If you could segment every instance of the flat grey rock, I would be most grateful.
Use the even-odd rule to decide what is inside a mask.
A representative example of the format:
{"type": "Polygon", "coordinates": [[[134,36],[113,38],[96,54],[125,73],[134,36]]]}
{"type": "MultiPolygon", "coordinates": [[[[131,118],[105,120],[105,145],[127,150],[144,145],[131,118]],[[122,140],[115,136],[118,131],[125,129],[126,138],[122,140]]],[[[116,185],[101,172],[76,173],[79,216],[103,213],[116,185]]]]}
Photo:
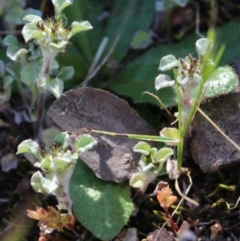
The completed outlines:
{"type": "MultiPolygon", "coordinates": [[[[192,123],[191,133],[189,139],[190,149],[193,160],[199,165],[202,171],[206,173],[210,172],[214,172],[226,167],[233,165],[240,162],[240,152],[219,133],[213,126],[209,124],[207,120],[198,113],[197,113],[192,123]]],[[[218,97],[202,105],[201,104],[201,109],[210,117],[215,124],[219,126],[221,130],[239,145],[240,145],[240,93],[234,93],[218,97]]]]}
{"type": "Polygon", "coordinates": [[[96,176],[104,180],[116,182],[122,182],[128,180],[131,176],[136,171],[140,156],[132,151],[133,146],[139,141],[119,136],[114,137],[110,136],[91,133],[91,130],[98,130],[129,134],[156,134],[150,125],[140,117],[136,111],[130,107],[126,101],[121,99],[107,91],[91,88],[78,88],[64,93],[59,99],[55,101],[48,111],[48,115],[59,128],[63,131],[67,131],[71,133],[71,138],[73,139],[80,134],[88,133],[92,135],[98,142],[97,146],[87,152],[82,154],[81,158],[94,172],[96,176]]]}

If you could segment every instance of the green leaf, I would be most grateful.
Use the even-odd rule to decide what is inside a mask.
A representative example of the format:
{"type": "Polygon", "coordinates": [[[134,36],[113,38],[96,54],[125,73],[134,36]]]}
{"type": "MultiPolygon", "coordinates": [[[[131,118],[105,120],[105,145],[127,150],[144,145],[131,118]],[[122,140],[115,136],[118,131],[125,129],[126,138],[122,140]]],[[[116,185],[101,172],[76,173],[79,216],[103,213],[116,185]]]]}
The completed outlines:
{"type": "Polygon", "coordinates": [[[174,154],[174,153],[173,149],[167,147],[163,147],[165,148],[162,148],[158,151],[156,156],[158,161],[160,162],[164,162],[170,158],[170,156],[174,154]]]}
{"type": "Polygon", "coordinates": [[[61,13],[62,13],[63,9],[67,7],[73,3],[73,1],[71,0],[52,0],[52,2],[55,8],[55,11],[57,15],[61,13]]]}
{"type": "Polygon", "coordinates": [[[220,67],[215,70],[208,79],[207,83],[206,84],[206,90],[204,93],[204,98],[210,98],[236,91],[238,90],[239,82],[238,77],[230,66],[226,66],[224,67],[220,67]]]}
{"type": "Polygon", "coordinates": [[[133,211],[133,204],[130,195],[130,186],[126,183],[118,184],[101,180],[97,178],[87,165],[79,159],[75,168],[69,187],[70,196],[73,202],[73,209],[75,216],[80,223],[84,226],[98,238],[102,240],[110,240],[117,236],[125,224],[128,222],[129,218],[133,211]]]}
{"type": "Polygon", "coordinates": [[[144,142],[140,142],[138,143],[134,146],[133,151],[136,152],[141,153],[145,155],[149,155],[151,147],[148,143],[144,142]]]}
{"type": "Polygon", "coordinates": [[[56,53],[54,55],[58,54],[63,48],[64,50],[64,48],[68,43],[68,41],[66,41],[62,40],[62,41],[57,42],[59,43],[55,43],[53,42],[49,43],[49,47],[53,47],[50,49],[50,53],[52,51],[56,53]]]}
{"type": "Polygon", "coordinates": [[[226,48],[224,52],[220,62],[225,64],[228,63],[228,64],[233,63],[238,60],[239,60],[239,55],[240,47],[239,43],[240,23],[238,22],[234,22],[232,21],[228,23],[217,29],[217,43],[218,45],[222,45],[222,44],[226,45],[226,48]],[[234,31],[231,30],[235,29],[234,30],[234,31]]]}
{"type": "Polygon", "coordinates": [[[66,9],[66,14],[68,18],[69,22],[71,22],[77,19],[88,20],[94,27],[94,31],[90,31],[84,32],[80,35],[74,36],[74,41],[77,46],[83,53],[83,59],[85,59],[85,64],[91,62],[102,40],[106,35],[109,39],[109,44],[106,48],[106,54],[111,49],[114,41],[119,33],[120,35],[120,39],[115,47],[111,56],[115,61],[121,61],[129,49],[133,36],[138,30],[148,30],[152,20],[151,19],[154,14],[154,2],[144,1],[127,1],[129,0],[116,1],[111,10],[111,14],[105,18],[103,10],[104,6],[104,2],[97,0],[83,0],[81,1],[74,1],[73,5],[66,9]],[[132,21],[137,18],[139,21],[132,21]]]}
{"type": "Polygon", "coordinates": [[[23,48],[19,48],[18,46],[9,46],[7,49],[7,55],[12,61],[16,61],[19,58],[27,54],[28,52],[27,50],[23,48]]]}
{"type": "MultiPolygon", "coordinates": [[[[157,101],[153,98],[142,93],[145,91],[151,92],[159,97],[167,108],[176,104],[174,91],[170,88],[162,89],[156,92],[154,89],[154,80],[159,73],[158,69],[159,65],[159,60],[170,53],[176,57],[176,59],[185,57],[190,53],[196,53],[195,44],[197,37],[195,33],[188,36],[179,42],[174,44],[162,45],[158,47],[150,49],[134,60],[130,62],[127,66],[107,87],[119,95],[128,97],[132,99],[134,103],[152,103],[156,105],[159,105],[157,101]]],[[[216,47],[222,44],[226,44],[226,48],[221,59],[221,63],[231,63],[237,61],[239,58],[240,46],[239,42],[240,24],[239,22],[231,22],[216,29],[218,38],[217,40],[216,47]]]]}
{"type": "Polygon", "coordinates": [[[49,146],[51,145],[54,138],[55,136],[56,138],[57,133],[58,135],[60,131],[59,128],[52,126],[53,127],[46,128],[42,131],[42,135],[43,141],[45,145],[45,146],[49,146]]]}
{"type": "Polygon", "coordinates": [[[130,183],[129,181],[130,186],[134,187],[135,188],[140,188],[145,185],[147,181],[145,175],[144,175],[141,173],[133,173],[130,179],[130,183]]]}
{"type": "MultiPolygon", "coordinates": [[[[42,12],[40,10],[29,8],[28,8],[24,10],[23,16],[26,17],[28,15],[32,15],[42,17],[42,12]]],[[[24,21],[24,18],[23,19],[24,21]]]]}
{"type": "Polygon", "coordinates": [[[133,39],[131,43],[132,44],[130,44],[133,49],[146,49],[152,42],[152,40],[150,34],[146,31],[137,31],[134,35],[133,39]]]}
{"type": "Polygon", "coordinates": [[[209,51],[210,51],[213,45],[211,41],[209,39],[205,38],[200,38],[202,39],[197,40],[195,46],[196,44],[196,49],[199,56],[203,56],[204,55],[209,51]]]}
{"type": "Polygon", "coordinates": [[[61,132],[59,133],[55,136],[54,141],[56,143],[62,147],[62,149],[65,149],[69,147],[69,134],[66,132],[61,132]]]}
{"type": "Polygon", "coordinates": [[[38,72],[36,68],[35,64],[27,63],[29,64],[24,65],[21,70],[20,75],[21,73],[21,80],[25,85],[26,83],[26,86],[32,90],[33,86],[37,85],[36,84],[36,79],[38,72]]]}
{"type": "Polygon", "coordinates": [[[20,63],[18,62],[9,62],[6,66],[5,64],[5,68],[4,68],[6,72],[14,78],[14,79],[19,78],[20,74],[20,71],[22,67],[20,63]]]}
{"type": "Polygon", "coordinates": [[[23,20],[28,22],[31,23],[36,23],[43,20],[42,19],[40,16],[39,16],[31,14],[27,15],[23,18],[23,20]]]}
{"type": "Polygon", "coordinates": [[[168,75],[162,74],[161,74],[157,76],[155,80],[155,89],[158,90],[159,90],[163,88],[170,87],[174,86],[175,82],[176,81],[172,80],[171,79],[168,75]]]}
{"type": "MultiPolygon", "coordinates": [[[[77,20],[88,20],[94,28],[94,31],[86,31],[76,35],[71,39],[71,43],[73,43],[73,46],[69,46],[70,52],[68,53],[72,56],[68,56],[65,53],[63,61],[65,61],[66,56],[67,57],[71,60],[76,58],[75,63],[72,64],[78,63],[78,66],[74,68],[76,72],[84,66],[89,67],[99,46],[101,40],[104,36],[102,25],[102,21],[99,21],[97,17],[102,13],[103,6],[104,8],[104,3],[98,0],[83,0],[81,1],[73,1],[73,4],[67,8],[64,12],[66,14],[69,24],[77,20]]],[[[85,76],[84,72],[82,73],[84,74],[81,79],[85,76]]],[[[75,66],[77,65],[72,65],[75,66]]]]}
{"type": "Polygon", "coordinates": [[[170,70],[175,67],[178,67],[179,65],[179,59],[178,61],[174,55],[168,55],[163,57],[162,57],[160,61],[159,70],[164,71],[170,70]]]}
{"type": "MultiPolygon", "coordinates": [[[[131,46],[132,39],[136,32],[140,30],[144,31],[148,30],[152,20],[151,20],[155,13],[154,8],[154,1],[135,1],[123,0],[121,1],[116,1],[114,5],[113,9],[109,18],[107,26],[103,29],[105,36],[109,36],[110,43],[113,43],[117,35],[120,34],[120,39],[113,52],[111,58],[115,60],[119,63],[125,56],[131,46]],[[137,19],[137,21],[133,20],[137,19]]],[[[94,25],[95,29],[98,27],[94,25]]],[[[101,27],[104,27],[103,23],[101,27]]]]}
{"type": "Polygon", "coordinates": [[[150,149],[150,158],[152,161],[152,163],[155,163],[155,159],[157,152],[157,148],[154,147],[150,149]]]}
{"type": "Polygon", "coordinates": [[[52,158],[49,158],[48,156],[44,158],[43,159],[41,162],[36,162],[34,165],[34,166],[39,168],[45,173],[52,172],[53,167],[52,164],[52,158]]]}
{"type": "Polygon", "coordinates": [[[16,37],[12,35],[7,35],[3,40],[3,44],[7,46],[12,46],[19,47],[19,43],[16,37]]]}
{"type": "Polygon", "coordinates": [[[36,24],[32,23],[29,23],[25,25],[22,30],[22,34],[25,41],[26,42],[27,42],[32,39],[37,38],[41,41],[42,35],[41,31],[37,28],[36,24]]]}
{"type": "MultiPolygon", "coordinates": [[[[59,65],[57,61],[55,60],[57,59],[53,59],[51,66],[51,71],[58,70],[59,69],[59,65]]],[[[59,78],[61,78],[60,76],[59,78]]]]}
{"type": "Polygon", "coordinates": [[[58,188],[59,184],[57,177],[55,175],[43,176],[39,171],[35,173],[34,173],[32,177],[31,178],[31,185],[36,192],[43,193],[51,193],[55,191],[58,188]]]}
{"type": "Polygon", "coordinates": [[[83,134],[85,135],[82,135],[76,138],[75,144],[75,148],[76,148],[78,152],[82,153],[89,150],[90,149],[95,145],[97,144],[97,142],[92,136],[88,134],[83,134]]]}
{"type": "Polygon", "coordinates": [[[37,77],[38,73],[36,64],[32,63],[33,62],[29,62],[27,63],[21,67],[20,74],[20,79],[30,90],[32,94],[33,99],[33,103],[35,103],[37,100],[38,96],[38,92],[36,82],[37,77]]]}
{"type": "Polygon", "coordinates": [[[3,79],[3,88],[4,90],[8,88],[9,86],[10,88],[10,86],[13,82],[14,80],[12,76],[5,76],[3,79]]]}
{"type": "Polygon", "coordinates": [[[72,162],[70,149],[69,151],[64,153],[64,155],[62,155],[59,157],[55,157],[53,160],[54,165],[56,170],[57,170],[57,173],[58,177],[65,176],[66,176],[66,171],[67,169],[70,165],[72,162]]]}
{"type": "MultiPolygon", "coordinates": [[[[170,87],[162,89],[155,91],[154,86],[154,82],[156,77],[159,73],[158,66],[159,68],[159,61],[162,56],[166,55],[170,52],[178,51],[177,58],[183,56],[185,57],[188,53],[186,50],[185,45],[190,46],[185,40],[185,43],[165,46],[167,45],[156,48],[151,49],[137,58],[128,65],[126,69],[124,69],[108,87],[111,90],[120,95],[130,97],[134,103],[153,103],[158,106],[159,104],[155,99],[148,95],[145,95],[142,93],[146,91],[151,92],[159,97],[166,107],[172,106],[176,104],[175,98],[175,94],[174,90],[170,87]]],[[[192,53],[194,49],[194,41],[191,49],[190,53],[192,53]]]]}
{"type": "Polygon", "coordinates": [[[43,190],[42,183],[43,176],[40,171],[38,171],[32,175],[31,180],[31,185],[33,189],[37,192],[41,193],[42,192],[46,190],[43,190]]]}
{"type": "Polygon", "coordinates": [[[74,21],[71,25],[71,30],[68,36],[68,40],[69,39],[76,34],[80,32],[89,30],[93,28],[89,22],[87,21],[78,22],[74,21]]]}
{"type": "Polygon", "coordinates": [[[71,66],[65,66],[61,68],[59,72],[58,77],[64,81],[69,80],[74,76],[74,68],[71,66]]]}
{"type": "Polygon", "coordinates": [[[10,11],[7,11],[4,17],[6,18],[4,20],[9,23],[11,23],[15,25],[19,25],[22,24],[22,17],[24,13],[24,11],[22,7],[23,6],[17,6],[15,2],[11,7],[10,11]]]}
{"type": "Polygon", "coordinates": [[[46,89],[47,89],[57,98],[58,98],[62,95],[64,87],[63,81],[59,78],[55,78],[51,80],[48,80],[46,83],[46,89]]]}
{"type": "Polygon", "coordinates": [[[0,62],[0,78],[4,77],[5,75],[5,65],[3,61],[1,59],[0,62]]]}
{"type": "Polygon", "coordinates": [[[19,145],[18,144],[18,149],[16,154],[26,153],[30,153],[35,156],[38,160],[42,160],[42,157],[40,153],[40,148],[38,144],[32,140],[30,139],[28,139],[24,141],[19,145]]]}
{"type": "Polygon", "coordinates": [[[170,143],[173,144],[177,144],[179,142],[180,136],[178,129],[169,127],[165,127],[167,128],[163,128],[160,133],[161,137],[170,138],[172,138],[176,140],[175,143],[173,142],[170,143]]]}

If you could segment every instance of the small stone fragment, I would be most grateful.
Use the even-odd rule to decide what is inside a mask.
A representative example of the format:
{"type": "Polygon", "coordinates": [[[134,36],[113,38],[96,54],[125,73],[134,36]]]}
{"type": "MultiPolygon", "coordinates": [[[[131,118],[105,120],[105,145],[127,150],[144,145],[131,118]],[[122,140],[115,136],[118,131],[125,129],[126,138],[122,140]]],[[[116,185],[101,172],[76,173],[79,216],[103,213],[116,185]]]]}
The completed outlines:
{"type": "MultiPolygon", "coordinates": [[[[190,136],[189,141],[190,147],[190,151],[193,159],[200,167],[202,171],[206,173],[218,171],[218,170],[223,168],[240,162],[240,152],[227,140],[203,117],[198,113],[197,113],[192,123],[190,136]]],[[[218,97],[202,105],[201,104],[201,108],[220,129],[229,137],[233,140],[240,146],[240,97],[239,93],[235,93],[218,97]]]]}
{"type": "Polygon", "coordinates": [[[221,223],[216,222],[218,223],[216,223],[210,227],[211,233],[211,238],[212,240],[216,240],[219,234],[222,230],[222,228],[220,224],[221,223]]]}
{"type": "Polygon", "coordinates": [[[190,230],[185,230],[181,232],[177,240],[180,241],[197,241],[197,236],[190,230]]]}
{"type": "Polygon", "coordinates": [[[135,228],[127,228],[129,229],[124,229],[117,237],[117,238],[113,240],[115,241],[137,241],[139,240],[137,234],[137,229],[135,228]]]}
{"type": "Polygon", "coordinates": [[[175,240],[173,234],[167,231],[168,230],[164,228],[161,230],[156,230],[148,234],[146,240],[149,241],[173,241],[175,240]]]}

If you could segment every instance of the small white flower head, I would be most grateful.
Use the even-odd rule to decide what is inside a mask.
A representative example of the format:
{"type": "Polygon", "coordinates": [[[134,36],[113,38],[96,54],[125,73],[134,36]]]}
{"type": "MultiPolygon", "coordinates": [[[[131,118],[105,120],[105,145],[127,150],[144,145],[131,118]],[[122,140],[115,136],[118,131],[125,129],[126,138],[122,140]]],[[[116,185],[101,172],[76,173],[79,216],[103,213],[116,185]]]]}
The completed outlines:
{"type": "Polygon", "coordinates": [[[178,73],[177,80],[181,87],[182,97],[182,99],[191,99],[191,97],[193,89],[197,87],[200,83],[202,78],[201,77],[201,58],[195,58],[191,55],[189,55],[184,59],[180,59],[180,65],[178,69],[178,73]]]}
{"type": "Polygon", "coordinates": [[[201,67],[201,58],[195,58],[191,55],[189,55],[184,59],[180,59],[180,65],[178,69],[178,72],[179,76],[182,76],[182,78],[190,77],[196,74],[200,75],[201,67]]]}
{"type": "MultiPolygon", "coordinates": [[[[193,96],[194,91],[201,82],[202,80],[201,73],[203,65],[203,56],[211,51],[213,45],[211,40],[206,38],[202,38],[196,41],[196,49],[199,57],[195,58],[190,54],[183,59],[178,60],[172,55],[168,55],[162,58],[160,61],[159,69],[162,71],[167,71],[177,67],[177,75],[176,80],[179,85],[179,89],[181,94],[181,101],[184,106],[190,106],[193,96]]],[[[155,89],[158,90],[162,88],[175,86],[176,82],[169,77],[169,75],[161,74],[156,77],[155,82],[155,89]]],[[[214,64],[211,59],[207,59],[207,64],[214,64]]]]}
{"type": "Polygon", "coordinates": [[[58,21],[53,18],[50,18],[44,21],[39,17],[37,17],[33,15],[27,15],[24,19],[24,20],[29,22],[24,26],[23,31],[23,36],[26,42],[27,42],[32,39],[37,39],[39,44],[40,44],[41,48],[45,48],[50,50],[51,51],[61,50],[65,46],[68,44],[68,39],[67,37],[70,30],[66,28],[64,28],[64,24],[65,25],[63,20],[58,21]]]}
{"type": "Polygon", "coordinates": [[[88,30],[92,28],[89,22],[85,21],[81,22],[73,22],[70,27],[66,27],[66,19],[62,18],[50,18],[46,20],[42,20],[42,18],[38,16],[32,15],[26,15],[23,19],[28,22],[23,28],[22,33],[26,43],[32,39],[37,39],[37,40],[41,47],[41,49],[57,54],[58,52],[63,51],[66,46],[69,42],[68,42],[70,38],[74,35],[79,32],[88,30]]]}

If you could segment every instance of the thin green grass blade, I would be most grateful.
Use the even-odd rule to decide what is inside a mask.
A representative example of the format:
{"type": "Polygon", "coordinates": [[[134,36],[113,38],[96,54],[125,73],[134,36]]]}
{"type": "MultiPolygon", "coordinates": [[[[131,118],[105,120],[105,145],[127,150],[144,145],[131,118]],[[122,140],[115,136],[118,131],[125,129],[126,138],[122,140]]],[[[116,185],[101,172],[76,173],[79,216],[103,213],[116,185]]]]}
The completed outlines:
{"type": "Polygon", "coordinates": [[[101,131],[97,130],[93,130],[90,132],[101,134],[113,136],[120,136],[127,137],[131,139],[135,139],[149,141],[162,142],[167,143],[171,143],[175,144],[179,142],[180,141],[176,138],[173,138],[157,136],[148,135],[130,134],[122,134],[113,132],[101,131]]]}

